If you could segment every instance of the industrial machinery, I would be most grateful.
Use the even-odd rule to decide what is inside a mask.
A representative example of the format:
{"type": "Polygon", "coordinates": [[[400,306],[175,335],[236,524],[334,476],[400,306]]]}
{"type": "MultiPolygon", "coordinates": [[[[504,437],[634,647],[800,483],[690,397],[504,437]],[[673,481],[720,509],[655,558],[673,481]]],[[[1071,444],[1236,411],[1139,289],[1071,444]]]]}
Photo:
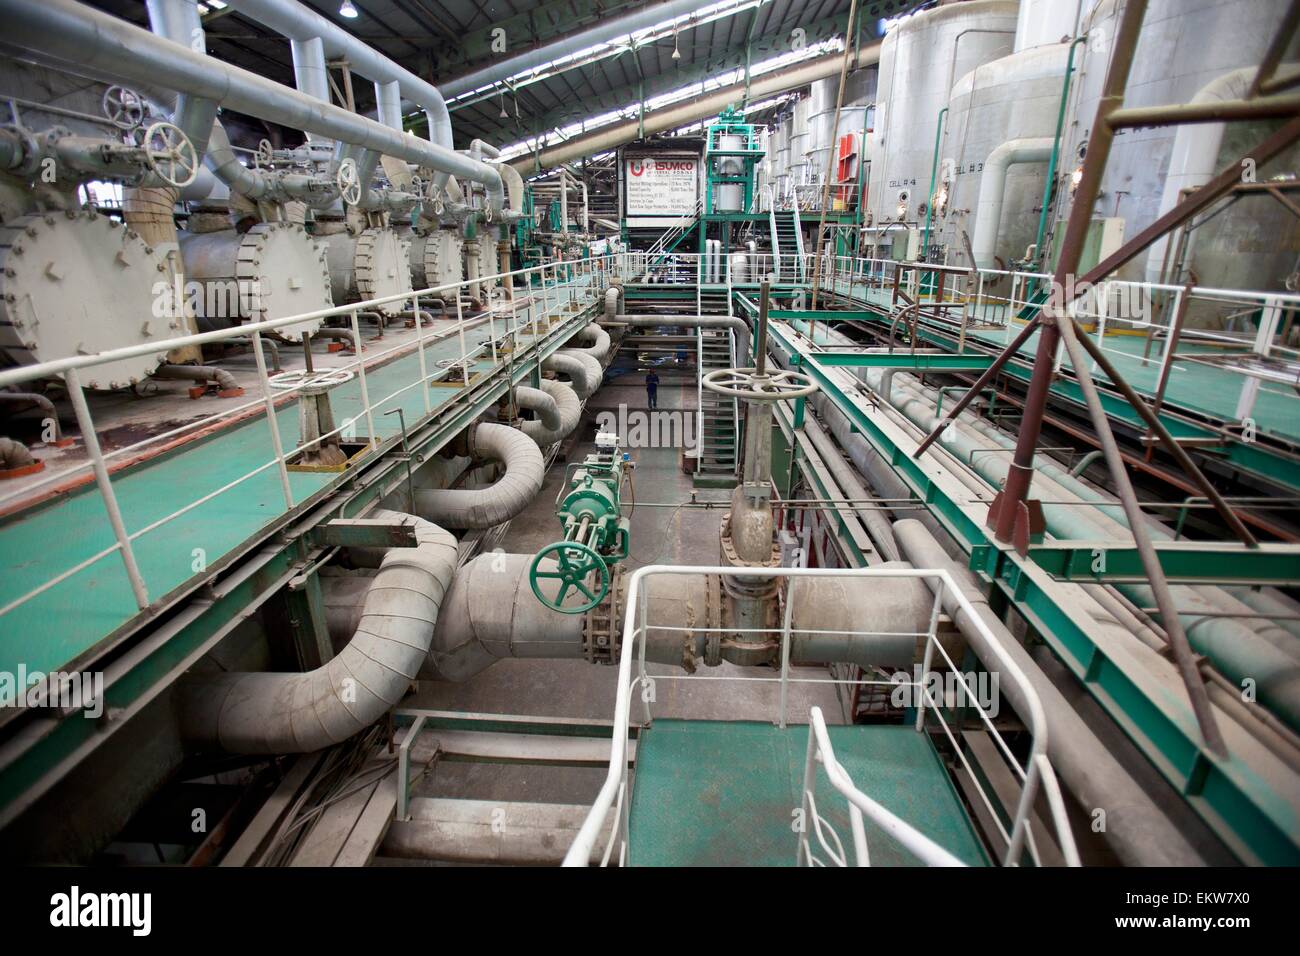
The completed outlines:
{"type": "Polygon", "coordinates": [[[597,452],[567,466],[555,510],[563,529],[563,539],[547,546],[537,553],[529,569],[530,584],[537,599],[549,608],[569,614],[579,614],[592,610],[606,597],[611,585],[611,568],[628,556],[630,544],[630,522],[621,512],[621,490],[625,480],[630,482],[633,464],[629,453],[619,451],[617,434],[601,432],[596,436],[597,452]],[[555,587],[545,587],[542,582],[555,582],[555,587]]]}

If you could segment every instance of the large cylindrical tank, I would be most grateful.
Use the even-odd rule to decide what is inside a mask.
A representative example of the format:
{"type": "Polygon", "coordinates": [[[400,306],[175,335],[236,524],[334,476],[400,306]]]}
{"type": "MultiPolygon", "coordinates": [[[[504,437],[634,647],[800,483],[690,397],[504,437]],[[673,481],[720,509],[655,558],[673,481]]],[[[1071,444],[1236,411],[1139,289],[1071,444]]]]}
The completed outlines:
{"type": "Polygon", "coordinates": [[[500,280],[488,277],[497,276],[501,271],[499,257],[497,234],[495,227],[482,230],[479,236],[479,275],[482,280],[481,285],[484,296],[500,285],[500,280]]]}
{"type": "MultiPolygon", "coordinates": [[[[413,291],[408,245],[392,228],[372,227],[355,233],[342,222],[327,221],[317,223],[317,236],[327,243],[327,257],[334,300],[338,304],[376,299],[413,291]]],[[[409,301],[399,299],[379,305],[373,309],[387,315],[394,315],[409,309],[409,301]]]]}
{"type": "MultiPolygon", "coordinates": [[[[1151,0],[1131,69],[1124,106],[1152,106],[1212,98],[1237,98],[1245,94],[1251,69],[1260,62],[1288,6],[1288,0],[1197,0],[1151,0]],[[1227,75],[1243,69],[1240,78],[1227,75]]],[[[1176,199],[1179,187],[1205,182],[1195,169],[1216,172],[1238,159],[1268,134],[1269,123],[1231,123],[1123,130],[1114,140],[1093,219],[1120,218],[1124,237],[1132,237],[1151,224],[1176,199]]],[[[1193,268],[1203,286],[1280,290],[1287,277],[1295,273],[1300,236],[1294,217],[1268,195],[1248,195],[1194,230],[1183,266],[1193,268]]],[[[1083,46],[1062,162],[1064,183],[1081,163],[1092,128],[1123,5],[1113,0],[1101,0],[1084,22],[1090,41],[1083,46]]],[[[1152,280],[1161,276],[1168,244],[1161,241],[1118,272],[1121,279],[1152,280]]],[[[1298,150],[1294,147],[1254,172],[1257,182],[1296,168],[1298,150]]],[[[1216,324],[1223,316],[1195,312],[1187,317],[1190,324],[1216,324]]],[[[1068,199],[1054,218],[1060,223],[1069,213],[1068,199]]],[[[1295,37],[1284,59],[1298,58],[1295,37]]]]}
{"type": "MultiPolygon", "coordinates": [[[[413,287],[418,290],[458,283],[464,281],[464,243],[458,232],[450,229],[439,229],[422,235],[413,236],[410,248],[410,258],[413,287]]],[[[455,293],[448,291],[449,297],[455,293]]]]}
{"type": "MultiPolygon", "coordinates": [[[[1032,154],[1041,158],[1005,166],[1000,220],[988,233],[997,243],[989,248],[978,243],[976,253],[987,258],[978,265],[1003,268],[1024,255],[1027,246],[1035,241],[1050,151],[1058,117],[1069,45],[1057,42],[1026,49],[981,66],[961,78],[953,88],[941,144],[931,244],[946,247],[946,261],[956,265],[971,266],[966,240],[976,238],[979,219],[981,189],[996,188],[994,167],[985,168],[991,155],[1013,141],[1032,141],[1046,148],[1032,154]],[[981,251],[992,248],[993,255],[981,251]]],[[[918,213],[927,199],[931,172],[927,169],[925,184],[917,188],[918,213]]]]}
{"type": "MultiPolygon", "coordinates": [[[[168,282],[169,271],[163,252],[148,246],[138,234],[112,219],[87,211],[25,215],[12,220],[0,229],[0,347],[11,361],[25,365],[160,341],[186,333],[177,297],[168,282]]],[[[117,389],[141,382],[164,360],[165,349],[157,352],[87,368],[79,373],[83,385],[96,389],[117,389]]]]}
{"type": "MultiPolygon", "coordinates": [[[[718,212],[743,212],[743,185],[736,183],[727,183],[716,186],[713,197],[714,210],[718,212]]],[[[724,157],[717,161],[719,170],[724,176],[735,177],[741,175],[744,166],[738,157],[724,157]]],[[[737,152],[745,147],[744,138],[739,135],[730,134],[720,136],[718,140],[718,148],[723,151],[737,152]]]]}
{"type": "Polygon", "coordinates": [[[808,151],[810,144],[811,101],[806,96],[795,103],[790,129],[788,173],[791,191],[796,186],[802,185],[808,182],[808,151]]]}
{"type": "Polygon", "coordinates": [[[876,225],[901,218],[916,222],[918,206],[926,202],[933,161],[936,125],[956,81],[980,65],[1009,54],[1013,47],[1019,4],[1012,0],[973,0],[941,6],[901,19],[885,36],[881,49],[875,131],[868,148],[872,164],[870,206],[876,225]]]}
{"type": "MultiPolygon", "coordinates": [[[[183,232],[178,237],[187,280],[201,286],[191,298],[199,328],[206,330],[234,326],[247,322],[272,320],[329,309],[334,305],[324,248],[308,234],[303,225],[294,223],[259,223],[243,234],[232,228],[201,232],[183,232]]],[[[313,319],[278,329],[280,335],[295,341],[318,330],[323,320],[313,319]]]]}

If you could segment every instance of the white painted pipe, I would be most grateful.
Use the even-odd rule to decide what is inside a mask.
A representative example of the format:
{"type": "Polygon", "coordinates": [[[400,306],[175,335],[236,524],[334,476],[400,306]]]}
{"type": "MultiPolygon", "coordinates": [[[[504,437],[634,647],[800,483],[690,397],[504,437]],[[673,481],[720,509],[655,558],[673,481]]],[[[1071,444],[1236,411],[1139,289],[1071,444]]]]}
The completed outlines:
{"type": "Polygon", "coordinates": [[[483,488],[416,489],[415,509],[421,518],[448,527],[464,529],[487,529],[503,524],[522,512],[538,496],[544,480],[545,464],[537,444],[527,435],[507,425],[488,422],[477,425],[472,432],[471,446],[474,457],[500,462],[505,471],[495,483],[483,488]]]}
{"type": "Polygon", "coordinates": [[[986,160],[981,179],[972,249],[976,265],[980,268],[995,268],[997,238],[1004,203],[1007,175],[1011,166],[1025,163],[1046,162],[1050,159],[1053,147],[1053,139],[1048,137],[1009,140],[996,147],[986,160]]]}

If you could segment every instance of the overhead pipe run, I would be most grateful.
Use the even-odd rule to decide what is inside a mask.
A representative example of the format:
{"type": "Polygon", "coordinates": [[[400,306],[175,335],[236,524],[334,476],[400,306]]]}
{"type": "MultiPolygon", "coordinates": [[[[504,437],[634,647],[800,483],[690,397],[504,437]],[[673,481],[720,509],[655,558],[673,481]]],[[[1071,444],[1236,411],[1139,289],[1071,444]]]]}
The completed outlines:
{"type": "Polygon", "coordinates": [[[741,366],[748,366],[753,354],[749,322],[737,316],[707,315],[692,315],[618,314],[615,319],[616,323],[638,327],[677,326],[692,328],[726,328],[736,335],[738,358],[741,366]]]}
{"type": "Polygon", "coordinates": [[[38,5],[16,0],[0,0],[0,12],[6,21],[6,43],[20,47],[40,59],[78,63],[80,71],[136,86],[165,86],[259,118],[354,145],[484,184],[493,210],[501,211],[504,201],[503,181],[496,169],[439,144],[423,140],[315,99],[274,81],[200,54],[73,0],[52,0],[38,5]]]}
{"type": "MultiPolygon", "coordinates": [[[[594,25],[517,54],[494,60],[492,64],[442,83],[444,94],[450,98],[480,90],[524,72],[551,63],[610,40],[624,38],[633,33],[699,10],[699,0],[672,0],[668,2],[640,8],[621,16],[601,17],[594,25]]],[[[244,4],[241,0],[233,4],[237,8],[244,4]]]]}
{"type": "Polygon", "coordinates": [[[340,742],[377,721],[404,697],[428,654],[441,606],[455,572],[458,549],[456,537],[432,523],[396,512],[376,511],[371,516],[413,525],[417,547],[389,549],[367,590],[359,625],[350,642],[328,663],[307,673],[228,673],[194,676],[181,689],[181,726],[184,737],[194,743],[240,754],[308,753],[340,742]]]}
{"type": "MultiPolygon", "coordinates": [[[[809,84],[819,79],[839,74],[844,61],[841,53],[835,53],[780,71],[753,78],[750,84],[738,83],[684,103],[645,113],[643,118],[602,128],[589,134],[575,137],[555,146],[513,161],[512,165],[521,173],[530,174],[538,169],[551,169],[573,160],[611,150],[646,136],[687,125],[707,117],[715,116],[729,105],[747,96],[750,102],[809,84]]],[[[875,41],[862,47],[850,61],[850,72],[879,62],[881,42],[875,41]]]]}

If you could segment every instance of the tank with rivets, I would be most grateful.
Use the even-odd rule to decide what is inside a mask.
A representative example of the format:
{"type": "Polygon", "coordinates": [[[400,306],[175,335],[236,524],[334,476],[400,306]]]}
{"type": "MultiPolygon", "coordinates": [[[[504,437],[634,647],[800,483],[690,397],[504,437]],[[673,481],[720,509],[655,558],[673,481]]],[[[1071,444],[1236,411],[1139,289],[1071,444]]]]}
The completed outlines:
{"type": "MultiPolygon", "coordinates": [[[[412,280],[409,259],[409,243],[390,227],[372,227],[357,232],[336,221],[325,220],[317,223],[317,233],[327,245],[326,257],[335,302],[339,304],[369,300],[412,291],[412,280]]],[[[408,309],[410,304],[402,299],[384,304],[373,309],[387,315],[395,315],[408,309]]]]}
{"type": "Polygon", "coordinates": [[[416,289],[432,288],[444,285],[458,283],[464,280],[464,251],[462,238],[454,231],[447,229],[438,229],[425,234],[413,236],[410,249],[410,258],[413,283],[416,289]]]}
{"type": "MultiPolygon", "coordinates": [[[[259,223],[241,235],[232,229],[180,234],[180,245],[186,273],[188,295],[202,329],[224,328],[252,321],[265,321],[329,309],[334,303],[323,247],[298,223],[259,223]]],[[[280,328],[280,334],[292,340],[300,340],[304,333],[314,333],[323,321],[314,319],[280,328]]]]}
{"type": "MultiPolygon", "coordinates": [[[[115,220],[85,211],[63,216],[28,215],[0,228],[0,348],[17,364],[31,364],[165,340],[185,333],[165,281],[159,277],[164,257],[129,230],[120,230],[115,220]]],[[[164,360],[165,350],[88,368],[81,373],[82,384],[98,390],[125,387],[142,381],[164,360]]]]}

